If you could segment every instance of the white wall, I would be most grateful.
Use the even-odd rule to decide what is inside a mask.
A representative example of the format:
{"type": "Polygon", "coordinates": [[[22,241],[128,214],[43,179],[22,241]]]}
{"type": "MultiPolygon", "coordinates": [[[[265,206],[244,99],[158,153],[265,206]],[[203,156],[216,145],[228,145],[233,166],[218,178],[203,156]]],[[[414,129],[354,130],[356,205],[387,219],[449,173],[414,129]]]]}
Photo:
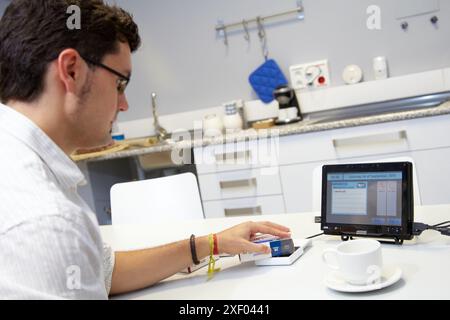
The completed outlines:
{"type": "MultiPolygon", "coordinates": [[[[150,95],[153,90],[159,94],[159,111],[162,115],[217,106],[226,101],[241,98],[252,101],[256,97],[247,80],[248,76],[263,60],[256,31],[251,29],[251,44],[246,42],[241,31],[229,36],[229,48],[224,47],[222,39],[218,38],[214,29],[218,18],[222,18],[227,23],[295,8],[297,1],[251,0],[115,0],[117,4],[132,12],[140,28],[144,46],[133,58],[134,68],[132,81],[128,90],[128,98],[131,108],[127,113],[121,114],[120,121],[151,117],[150,95]]],[[[391,77],[450,66],[450,1],[440,0],[439,22],[437,28],[430,23],[431,14],[406,19],[409,23],[408,32],[403,31],[396,17],[401,11],[439,0],[304,0],[305,20],[300,22],[294,18],[284,19],[280,22],[266,26],[270,56],[277,60],[287,77],[289,65],[329,58],[332,85],[342,85],[340,74],[346,65],[356,63],[362,67],[367,80],[373,80],[371,62],[373,57],[384,54],[388,59],[391,77]],[[367,6],[376,4],[381,8],[381,30],[368,30],[366,23],[368,16],[366,12],[367,6]]]]}
{"type": "MultiPolygon", "coordinates": [[[[119,0],[106,0],[123,7],[132,13],[140,28],[143,45],[133,58],[133,77],[127,92],[131,110],[120,115],[119,122],[151,117],[151,91],[158,92],[159,114],[164,115],[218,106],[227,101],[239,98],[252,101],[257,98],[248,82],[248,75],[263,62],[260,45],[255,28],[251,28],[251,42],[247,44],[240,29],[229,36],[229,45],[227,49],[214,29],[218,19],[223,19],[227,23],[288,10],[296,7],[295,0],[119,0]]],[[[270,56],[277,61],[287,77],[289,65],[328,58],[332,86],[342,85],[341,72],[346,65],[356,63],[363,68],[366,80],[373,80],[371,61],[374,56],[383,55],[387,57],[391,76],[397,76],[450,66],[450,1],[446,0],[303,0],[305,11],[305,20],[301,21],[288,17],[274,23],[268,22],[266,26],[270,56]],[[400,13],[426,6],[437,2],[441,11],[405,19],[410,23],[406,33],[400,27],[401,20],[395,19],[400,13]],[[366,10],[369,5],[378,5],[381,9],[381,30],[368,30],[366,26],[367,15],[366,10]],[[435,13],[440,18],[437,29],[428,21],[435,13]]],[[[8,0],[0,0],[0,16],[3,12],[8,0]]]]}

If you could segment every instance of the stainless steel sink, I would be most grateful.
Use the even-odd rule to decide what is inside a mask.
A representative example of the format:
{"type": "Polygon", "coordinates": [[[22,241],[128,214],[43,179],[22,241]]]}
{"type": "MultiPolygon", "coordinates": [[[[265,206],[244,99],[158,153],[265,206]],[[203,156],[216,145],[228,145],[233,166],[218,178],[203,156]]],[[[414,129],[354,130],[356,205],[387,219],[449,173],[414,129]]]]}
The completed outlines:
{"type": "Polygon", "coordinates": [[[161,168],[172,167],[178,165],[172,159],[172,152],[170,149],[169,151],[157,152],[147,154],[143,155],[137,156],[138,161],[141,169],[145,171],[161,168]]]}
{"type": "MultiPolygon", "coordinates": [[[[169,150],[163,151],[158,151],[135,156],[136,161],[141,170],[146,171],[157,169],[180,166],[184,164],[189,164],[191,161],[191,150],[190,148],[178,150],[170,148],[169,150]]],[[[148,147],[168,145],[171,141],[170,139],[171,135],[170,133],[166,135],[166,139],[162,139],[158,136],[153,136],[141,139],[129,140],[126,142],[131,142],[130,149],[138,149],[148,147]]]]}

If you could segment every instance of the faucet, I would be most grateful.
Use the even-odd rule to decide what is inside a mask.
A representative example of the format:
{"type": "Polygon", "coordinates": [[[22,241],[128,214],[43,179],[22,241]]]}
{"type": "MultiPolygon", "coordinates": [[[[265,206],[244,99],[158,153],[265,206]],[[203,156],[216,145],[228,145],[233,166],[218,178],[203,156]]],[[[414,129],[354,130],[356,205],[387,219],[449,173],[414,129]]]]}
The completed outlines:
{"type": "Polygon", "coordinates": [[[152,93],[152,100],[153,118],[153,122],[156,133],[158,137],[158,140],[161,141],[166,140],[169,136],[169,135],[166,129],[161,126],[159,122],[158,117],[156,110],[156,93],[152,93]]]}

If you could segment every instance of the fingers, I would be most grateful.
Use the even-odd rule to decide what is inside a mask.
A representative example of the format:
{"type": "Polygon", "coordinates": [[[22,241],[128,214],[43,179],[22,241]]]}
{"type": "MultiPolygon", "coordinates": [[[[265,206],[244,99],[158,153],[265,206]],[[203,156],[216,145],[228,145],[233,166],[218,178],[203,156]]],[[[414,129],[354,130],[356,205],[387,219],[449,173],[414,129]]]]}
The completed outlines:
{"type": "Polygon", "coordinates": [[[271,253],[271,249],[267,246],[262,244],[255,244],[251,242],[247,242],[245,246],[246,247],[244,251],[246,252],[263,253],[271,253]]]}
{"type": "Polygon", "coordinates": [[[290,232],[290,230],[289,228],[282,225],[278,224],[268,221],[263,221],[259,223],[266,225],[270,227],[276,228],[282,231],[289,232],[290,232]]]}
{"type": "Polygon", "coordinates": [[[260,223],[253,222],[255,223],[252,223],[252,233],[262,232],[260,233],[262,233],[274,235],[280,237],[290,237],[290,233],[288,228],[272,223],[268,222],[260,223]]]}

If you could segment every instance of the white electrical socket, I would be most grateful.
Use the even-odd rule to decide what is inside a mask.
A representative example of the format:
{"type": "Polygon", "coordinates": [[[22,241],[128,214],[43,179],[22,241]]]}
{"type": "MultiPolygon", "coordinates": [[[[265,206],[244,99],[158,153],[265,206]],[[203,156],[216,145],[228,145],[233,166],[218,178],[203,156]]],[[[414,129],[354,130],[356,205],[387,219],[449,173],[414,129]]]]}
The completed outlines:
{"type": "Polygon", "coordinates": [[[294,89],[313,88],[318,88],[328,86],[330,82],[329,70],[327,59],[319,61],[297,65],[290,66],[290,76],[292,85],[294,89]]]}

